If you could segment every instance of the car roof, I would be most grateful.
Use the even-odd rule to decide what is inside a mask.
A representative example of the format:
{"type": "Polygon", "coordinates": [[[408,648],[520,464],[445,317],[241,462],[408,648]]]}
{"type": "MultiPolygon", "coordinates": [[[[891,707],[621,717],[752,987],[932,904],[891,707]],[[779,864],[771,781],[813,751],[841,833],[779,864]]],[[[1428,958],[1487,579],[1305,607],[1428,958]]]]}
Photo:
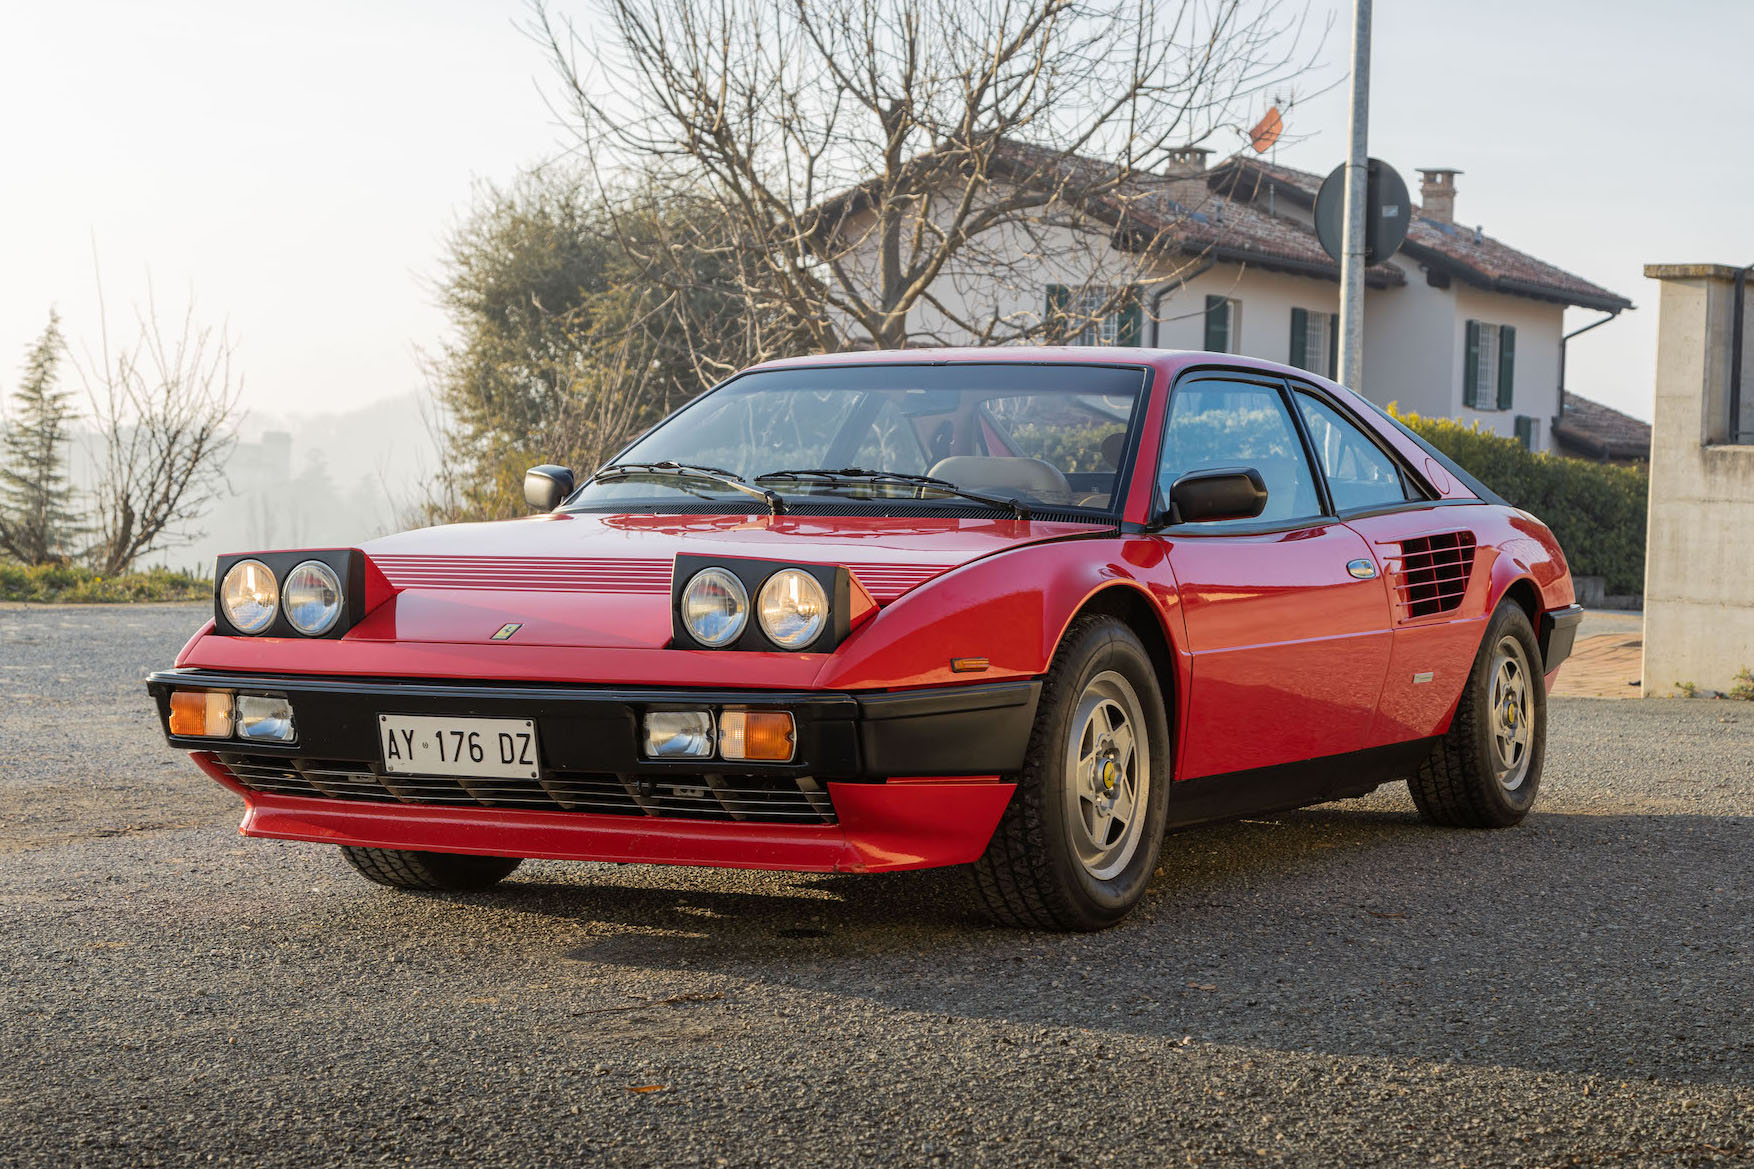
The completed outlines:
{"type": "Polygon", "coordinates": [[[1165,384],[1186,369],[1213,366],[1291,378],[1313,383],[1334,393],[1368,415],[1375,411],[1361,396],[1334,381],[1298,367],[1244,355],[1205,351],[1113,346],[994,346],[990,347],[925,347],[885,350],[858,350],[780,358],[752,366],[742,372],[834,366],[866,366],[884,364],[1064,364],[1148,367],[1165,376],[1165,384]]]}
{"type": "Polygon", "coordinates": [[[1314,380],[1331,387],[1334,383],[1295,367],[1242,355],[1189,350],[1111,346],[995,346],[991,347],[925,347],[884,350],[857,350],[775,359],[750,367],[750,371],[775,369],[886,364],[1058,364],[1148,366],[1172,375],[1185,368],[1210,364],[1314,380]]]}

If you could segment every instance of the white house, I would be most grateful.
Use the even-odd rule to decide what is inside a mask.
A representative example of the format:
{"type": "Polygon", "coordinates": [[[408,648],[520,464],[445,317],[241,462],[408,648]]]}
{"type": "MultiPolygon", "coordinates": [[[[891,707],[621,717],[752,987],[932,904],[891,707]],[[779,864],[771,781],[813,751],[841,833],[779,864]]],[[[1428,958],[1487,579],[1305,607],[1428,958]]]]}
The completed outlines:
{"type": "MultiPolygon", "coordinates": [[[[1124,223],[1134,231],[1168,233],[1175,241],[1169,258],[1146,270],[1116,262],[1116,284],[1103,285],[1102,268],[1090,266],[1091,233],[1039,231],[1012,246],[988,244],[991,268],[1004,270],[1004,278],[985,278],[970,265],[932,290],[942,314],[925,305],[914,336],[936,343],[967,343],[972,337],[954,321],[1089,313],[1114,302],[1121,286],[1120,311],[1095,319],[1070,339],[1076,344],[1126,344],[1232,352],[1276,360],[1332,376],[1337,354],[1338,266],[1320,246],[1313,225],[1313,205],[1322,177],[1240,155],[1208,169],[1209,150],[1190,148],[1176,152],[1166,173],[1138,180],[1125,202],[1124,223]]],[[[1618,315],[1631,301],[1455,221],[1455,170],[1423,170],[1422,200],[1402,250],[1366,273],[1364,384],[1358,388],[1373,400],[1419,413],[1471,421],[1539,450],[1555,449],[1555,424],[1564,438],[1563,312],[1570,305],[1618,315]]],[[[1581,412],[1569,426],[1586,451],[1597,445],[1581,412]]],[[[1116,230],[1113,242],[1124,247],[1125,232],[1116,230]]]]}

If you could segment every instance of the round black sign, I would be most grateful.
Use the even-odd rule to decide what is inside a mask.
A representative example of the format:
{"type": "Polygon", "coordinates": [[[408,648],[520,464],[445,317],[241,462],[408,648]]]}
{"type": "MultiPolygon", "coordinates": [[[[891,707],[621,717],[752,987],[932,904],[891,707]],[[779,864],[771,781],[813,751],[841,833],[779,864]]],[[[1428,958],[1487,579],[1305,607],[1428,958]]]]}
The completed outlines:
{"type": "MultiPolygon", "coordinates": [[[[1410,228],[1411,204],[1407,187],[1396,171],[1386,163],[1373,158],[1368,160],[1368,174],[1365,218],[1366,226],[1366,264],[1375,264],[1385,260],[1399,250],[1410,228]]],[[[1342,259],[1344,224],[1345,167],[1343,163],[1328,175],[1319,190],[1314,206],[1314,222],[1319,241],[1330,256],[1338,262],[1342,259]]]]}

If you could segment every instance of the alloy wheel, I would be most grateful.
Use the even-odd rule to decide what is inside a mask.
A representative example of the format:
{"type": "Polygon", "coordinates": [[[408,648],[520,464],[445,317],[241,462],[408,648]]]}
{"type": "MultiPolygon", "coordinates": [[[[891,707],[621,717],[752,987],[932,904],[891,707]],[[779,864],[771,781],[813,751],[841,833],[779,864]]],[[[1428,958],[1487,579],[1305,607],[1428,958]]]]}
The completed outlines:
{"type": "Polygon", "coordinates": [[[1073,848],[1083,869],[1098,880],[1108,880],[1122,872],[1133,858],[1143,834],[1150,791],[1150,748],[1146,721],[1134,687],[1119,673],[1106,670],[1092,678],[1085,688],[1072,718],[1075,731],[1068,742],[1066,758],[1066,812],[1073,848]]]}
{"type": "Polygon", "coordinates": [[[1492,740],[1494,774],[1506,792],[1518,792],[1528,775],[1534,728],[1531,673],[1523,645],[1515,636],[1504,636],[1496,644],[1490,668],[1490,725],[1492,740]]]}

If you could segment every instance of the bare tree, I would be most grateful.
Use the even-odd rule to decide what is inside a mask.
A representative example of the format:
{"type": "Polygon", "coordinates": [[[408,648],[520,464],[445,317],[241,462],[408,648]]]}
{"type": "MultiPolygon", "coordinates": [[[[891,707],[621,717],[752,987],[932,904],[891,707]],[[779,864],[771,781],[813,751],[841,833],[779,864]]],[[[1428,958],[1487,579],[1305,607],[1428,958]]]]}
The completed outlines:
{"type": "Polygon", "coordinates": [[[583,30],[534,0],[532,30],[551,56],[583,152],[607,188],[635,174],[692,202],[697,212],[650,242],[643,254],[683,292],[700,266],[664,265],[664,258],[717,248],[749,311],[740,347],[719,345],[720,366],[789,350],[901,346],[951,337],[994,343],[1065,334],[1138,301],[1142,283],[1172,280],[1191,261],[1184,228],[1207,196],[1204,183],[1176,175],[1188,148],[1241,121],[1256,98],[1307,68],[1297,58],[1305,17],[1274,0],[1144,0],[1118,4],[1042,0],[597,0],[599,18],[583,30]],[[1079,293],[1042,306],[1044,280],[1079,293]]]}
{"type": "Polygon", "coordinates": [[[94,417],[103,439],[103,458],[92,497],[95,540],[88,554],[93,565],[105,576],[126,571],[144,554],[198,538],[193,527],[224,487],[224,462],[235,442],[243,378],[232,369],[233,346],[222,330],[198,324],[192,301],[174,331],[163,328],[150,290],[145,308],[136,310],[136,334],[126,346],[112,351],[106,325],[102,331],[99,352],[80,365],[94,417]]]}

